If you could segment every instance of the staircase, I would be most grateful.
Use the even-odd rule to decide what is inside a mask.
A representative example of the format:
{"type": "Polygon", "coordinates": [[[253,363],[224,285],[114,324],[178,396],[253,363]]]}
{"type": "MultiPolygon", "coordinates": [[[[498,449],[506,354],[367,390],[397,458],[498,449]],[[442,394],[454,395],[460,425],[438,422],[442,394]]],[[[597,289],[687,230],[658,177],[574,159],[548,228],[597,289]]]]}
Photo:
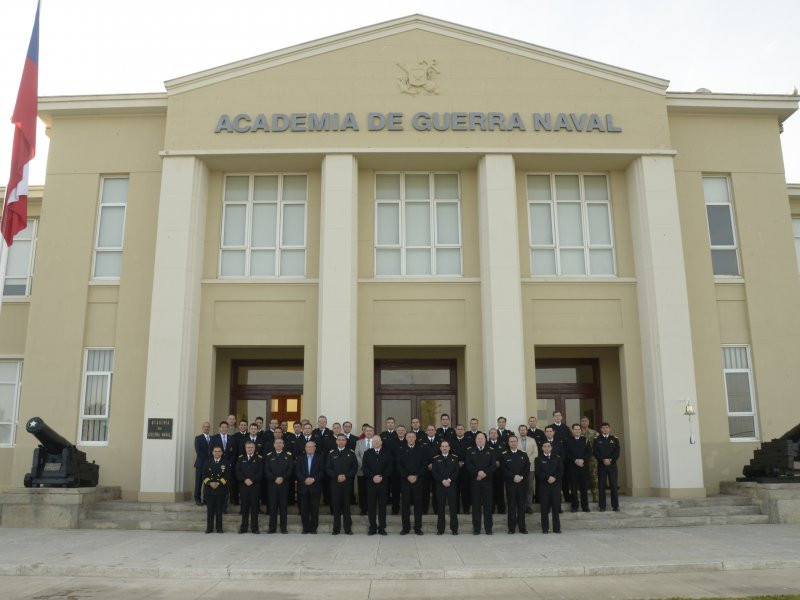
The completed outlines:
{"type": "MultiPolygon", "coordinates": [[[[688,526],[762,524],[770,522],[768,515],[763,514],[759,505],[751,498],[733,495],[722,495],[700,499],[620,498],[620,512],[599,512],[594,504],[590,505],[591,513],[571,513],[568,505],[561,517],[562,529],[567,531],[627,528],[682,527],[688,526]]],[[[206,509],[191,502],[173,503],[145,503],[117,500],[96,502],[79,522],[82,529],[106,529],[184,531],[204,531],[206,522],[206,509]]],[[[228,532],[238,531],[240,520],[237,507],[231,505],[224,519],[224,530],[228,532]]],[[[319,533],[331,533],[332,520],[328,507],[323,504],[320,508],[319,533]]],[[[367,532],[367,518],[359,515],[359,508],[353,505],[353,532],[362,535],[367,532]]],[[[289,506],[289,533],[300,533],[302,529],[296,506],[289,506]]],[[[423,517],[423,529],[427,534],[436,532],[436,516],[430,514],[423,517]]],[[[400,517],[388,515],[387,519],[388,531],[393,534],[401,530],[400,517]]],[[[527,515],[528,528],[532,531],[538,530],[539,512],[527,515]]],[[[471,515],[459,515],[460,529],[464,532],[471,530],[471,515]]],[[[506,515],[494,515],[495,530],[504,531],[506,524],[506,515]]],[[[268,515],[261,515],[259,521],[262,532],[266,531],[268,515]]]]}

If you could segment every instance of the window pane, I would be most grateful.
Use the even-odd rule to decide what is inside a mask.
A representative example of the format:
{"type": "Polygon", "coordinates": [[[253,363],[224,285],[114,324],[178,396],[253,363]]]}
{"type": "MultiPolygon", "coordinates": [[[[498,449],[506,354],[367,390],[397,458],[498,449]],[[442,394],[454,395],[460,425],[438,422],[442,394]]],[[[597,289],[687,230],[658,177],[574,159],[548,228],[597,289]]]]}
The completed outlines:
{"type": "Polygon", "coordinates": [[[16,383],[0,383],[0,422],[12,422],[14,415],[14,407],[16,396],[16,383]]]}
{"type": "Polygon", "coordinates": [[[104,442],[108,440],[108,423],[107,419],[93,419],[89,420],[83,420],[82,427],[81,440],[85,442],[94,441],[104,442]]]}
{"type": "Polygon", "coordinates": [[[572,367],[536,367],[536,384],[590,384],[594,382],[594,374],[592,365],[580,365],[572,367]]]}
{"type": "Polygon", "coordinates": [[[406,244],[410,246],[426,246],[430,245],[430,204],[426,202],[422,203],[406,203],[405,208],[405,216],[406,244]]]}
{"type": "Polygon", "coordinates": [[[107,396],[108,389],[107,388],[108,375],[87,375],[85,385],[85,392],[83,408],[83,414],[91,416],[102,415],[106,413],[108,397],[107,396]]]}
{"type": "Polygon", "coordinates": [[[531,264],[532,274],[536,276],[556,275],[555,255],[555,250],[532,250],[531,255],[531,264]]]}
{"type": "Polygon", "coordinates": [[[26,228],[18,232],[15,235],[13,239],[15,244],[19,241],[24,240],[31,240],[33,237],[33,232],[35,220],[33,219],[28,219],[27,221],[26,228]]]}
{"type": "Polygon", "coordinates": [[[407,174],[405,177],[405,195],[406,199],[429,199],[430,195],[429,182],[429,176],[426,174],[407,174]]]}
{"type": "Polygon", "coordinates": [[[282,246],[304,246],[305,241],[304,237],[305,231],[305,205],[301,204],[287,204],[283,206],[283,221],[282,246]]]}
{"type": "Polygon", "coordinates": [[[380,174],[376,176],[376,199],[400,199],[401,195],[400,190],[400,174],[380,174]]]}
{"type": "Polygon", "coordinates": [[[258,203],[253,205],[252,216],[251,247],[265,247],[274,248],[276,245],[276,232],[277,204],[273,203],[258,203]]]}
{"type": "Polygon", "coordinates": [[[5,296],[24,296],[28,293],[27,286],[28,281],[26,278],[22,279],[16,278],[6,278],[2,293],[5,296]]]}
{"type": "MultiPolygon", "coordinates": [[[[240,366],[238,370],[238,383],[242,385],[303,385],[303,367],[294,368],[290,367],[244,366],[240,366]]],[[[273,408],[273,413],[277,410],[273,408]]]]}
{"type": "Polygon", "coordinates": [[[749,369],[749,362],[747,354],[747,348],[740,346],[732,346],[730,347],[723,347],[723,360],[725,369],[749,369]]]}
{"type": "Polygon", "coordinates": [[[707,206],[707,210],[710,240],[712,246],[730,246],[734,245],[734,239],[730,208],[729,206],[707,206]]]}
{"type": "Polygon", "coordinates": [[[590,264],[590,270],[592,275],[612,275],[614,274],[612,250],[590,250],[589,254],[590,264]]]}
{"type": "Polygon", "coordinates": [[[281,253],[281,267],[280,276],[305,276],[305,250],[283,250],[281,253]]]}
{"type": "Polygon", "coordinates": [[[739,271],[737,261],[737,256],[735,248],[728,250],[712,250],[712,265],[714,275],[722,275],[739,276],[739,271]]]}
{"type": "Polygon", "coordinates": [[[224,208],[224,215],[223,246],[244,246],[245,240],[246,204],[227,204],[224,208]]]}
{"type": "Polygon", "coordinates": [[[585,175],[584,180],[585,199],[588,201],[595,200],[607,200],[608,196],[607,181],[605,176],[601,175],[585,175]]]}
{"type": "Polygon", "coordinates": [[[306,200],[306,187],[307,179],[305,175],[292,175],[283,177],[283,200],[287,201],[296,200],[306,200]]]}
{"type": "Polygon", "coordinates": [[[230,251],[226,250],[222,252],[222,255],[220,273],[221,276],[245,276],[245,250],[230,251]]]}
{"type": "Polygon", "coordinates": [[[125,211],[125,207],[111,206],[101,207],[100,222],[97,247],[101,247],[118,248],[122,246],[125,211]]]}
{"type": "Polygon", "coordinates": [[[429,249],[410,249],[406,251],[406,275],[427,275],[431,274],[431,254],[429,249]]]}
{"type": "Polygon", "coordinates": [[[442,275],[461,275],[461,251],[457,248],[441,248],[436,250],[437,274],[442,275]]]}
{"type": "Polygon", "coordinates": [[[451,374],[450,369],[441,369],[433,368],[427,369],[399,368],[395,369],[385,368],[380,369],[380,385],[451,385],[451,374]]]}
{"type": "Polygon", "coordinates": [[[555,175],[556,191],[556,198],[559,200],[580,200],[579,176],[575,175],[555,175]]]}
{"type": "Polygon", "coordinates": [[[400,250],[390,250],[380,249],[376,251],[376,275],[383,276],[396,275],[400,275],[400,250]]]}
{"type": "Polygon", "coordinates": [[[275,250],[251,250],[250,273],[251,276],[257,276],[261,277],[266,276],[275,276],[275,250]]]}
{"type": "Polygon", "coordinates": [[[5,383],[11,383],[16,384],[18,377],[18,363],[14,361],[2,361],[0,364],[0,382],[5,383]]]}
{"type": "Polygon", "coordinates": [[[458,203],[436,203],[437,233],[437,244],[460,244],[459,232],[458,203]]]}
{"type": "Polygon", "coordinates": [[[795,248],[798,264],[798,269],[800,269],[800,238],[795,238],[794,242],[795,246],[795,248]]]}
{"type": "Polygon", "coordinates": [[[94,277],[119,277],[121,264],[121,251],[96,251],[94,277]]]}
{"type": "Polygon", "coordinates": [[[550,185],[550,177],[547,175],[527,175],[527,184],[528,200],[551,200],[550,185]]]}
{"type": "MultiPolygon", "coordinates": [[[[793,234],[795,237],[800,238],[800,218],[793,218],[792,220],[793,234]]],[[[27,230],[30,229],[30,223],[29,221],[29,225],[27,230]]]]}
{"type": "Polygon", "coordinates": [[[127,203],[128,187],[128,178],[103,178],[102,193],[102,198],[101,202],[104,204],[111,203],[127,203]]]}
{"type": "Polygon", "coordinates": [[[749,373],[743,372],[726,372],[725,376],[728,401],[728,412],[733,413],[742,412],[746,413],[753,412],[753,408],[750,393],[749,373]]]}
{"type": "Polygon", "coordinates": [[[256,176],[254,179],[254,191],[253,198],[254,202],[265,201],[270,201],[274,202],[278,200],[278,176],[256,176]]]}
{"type": "Polygon", "coordinates": [[[249,182],[249,176],[226,176],[225,199],[227,201],[245,202],[248,200],[249,182]]]}
{"type": "Polygon", "coordinates": [[[32,242],[15,240],[12,246],[8,250],[7,268],[6,277],[27,277],[30,273],[30,262],[32,246],[32,242]]]}
{"type": "Polygon", "coordinates": [[[755,418],[752,416],[733,416],[728,418],[729,422],[729,432],[731,438],[755,438],[755,418]]]}
{"type": "Polygon", "coordinates": [[[458,199],[458,176],[455,174],[435,174],[434,177],[435,199],[458,199]]]}
{"type": "Polygon", "coordinates": [[[608,204],[603,204],[592,203],[587,205],[587,215],[588,223],[589,243],[595,245],[611,245],[610,221],[609,217],[608,204]]]}
{"type": "Polygon", "coordinates": [[[105,372],[109,372],[113,370],[113,359],[114,353],[113,349],[90,349],[87,353],[87,363],[86,368],[87,372],[96,372],[100,371],[105,372]]]}
{"type": "Polygon", "coordinates": [[[583,239],[581,219],[581,205],[578,203],[557,203],[557,220],[560,246],[583,246],[583,239]]]}
{"type": "Polygon", "coordinates": [[[560,250],[561,275],[586,275],[584,260],[584,254],[583,250],[560,250]]]}
{"type": "Polygon", "coordinates": [[[530,232],[531,244],[536,245],[553,245],[553,240],[552,223],[551,204],[537,203],[529,205],[530,232]]]}
{"type": "Polygon", "coordinates": [[[12,424],[4,424],[0,426],[0,444],[4,444],[8,445],[12,443],[12,424]]]}
{"type": "Polygon", "coordinates": [[[729,203],[728,187],[727,182],[727,178],[723,177],[704,177],[703,180],[704,195],[706,203],[729,203]]]}
{"type": "Polygon", "coordinates": [[[400,245],[399,222],[399,203],[381,203],[377,205],[377,245],[400,245]]]}

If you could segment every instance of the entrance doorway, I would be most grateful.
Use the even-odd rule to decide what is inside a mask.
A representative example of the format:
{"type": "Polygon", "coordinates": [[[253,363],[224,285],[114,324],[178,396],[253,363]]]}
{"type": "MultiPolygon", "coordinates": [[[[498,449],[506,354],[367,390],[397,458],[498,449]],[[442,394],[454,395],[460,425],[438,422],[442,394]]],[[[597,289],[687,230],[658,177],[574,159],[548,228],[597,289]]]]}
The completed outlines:
{"type": "Polygon", "coordinates": [[[537,417],[542,427],[552,422],[552,413],[557,410],[561,412],[567,425],[580,421],[581,416],[588,416],[591,427],[598,429],[602,420],[600,375],[599,360],[591,358],[584,359],[536,359],[536,383],[538,408],[537,417]]]}
{"type": "Polygon", "coordinates": [[[300,419],[303,389],[303,362],[295,360],[231,360],[231,369],[230,414],[237,414],[237,419],[252,422],[259,416],[264,417],[266,423],[273,418],[279,421],[287,420],[290,431],[295,421],[300,419]]]}
{"type": "Polygon", "coordinates": [[[450,414],[452,424],[457,422],[457,393],[456,360],[375,360],[375,426],[378,431],[382,430],[386,418],[393,417],[398,425],[404,425],[410,429],[411,418],[419,417],[423,429],[429,425],[439,426],[442,413],[450,414]]]}

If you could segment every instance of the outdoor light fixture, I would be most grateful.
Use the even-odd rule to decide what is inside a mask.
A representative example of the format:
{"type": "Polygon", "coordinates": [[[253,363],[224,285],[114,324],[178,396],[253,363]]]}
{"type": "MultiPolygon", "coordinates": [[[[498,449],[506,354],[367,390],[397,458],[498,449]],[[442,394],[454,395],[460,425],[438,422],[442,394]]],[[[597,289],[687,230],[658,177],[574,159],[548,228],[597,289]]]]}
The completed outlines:
{"type": "Polygon", "coordinates": [[[695,437],[693,433],[692,418],[696,413],[695,407],[691,403],[691,399],[687,397],[685,400],[685,406],[684,415],[689,417],[689,444],[692,445],[696,443],[695,437]]]}

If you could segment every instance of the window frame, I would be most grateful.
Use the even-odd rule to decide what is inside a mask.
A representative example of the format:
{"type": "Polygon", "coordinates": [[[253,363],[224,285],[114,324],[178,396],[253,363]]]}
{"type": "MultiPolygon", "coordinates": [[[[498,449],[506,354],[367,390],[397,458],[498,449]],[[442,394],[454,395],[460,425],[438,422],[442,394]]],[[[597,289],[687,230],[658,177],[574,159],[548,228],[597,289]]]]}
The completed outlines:
{"type": "Polygon", "coordinates": [[[716,202],[709,202],[705,196],[705,189],[703,185],[704,209],[706,219],[713,278],[732,279],[738,279],[743,277],[743,273],[740,255],[732,186],[729,174],[713,173],[702,173],[701,176],[701,186],[705,179],[724,179],[726,183],[728,203],[716,202]],[[727,206],[730,216],[733,241],[733,245],[712,245],[710,223],[708,217],[708,206],[727,206]],[[713,250],[734,250],[737,264],[737,274],[733,275],[727,274],[720,274],[714,273],[713,258],[713,250]]]}
{"type": "Polygon", "coordinates": [[[611,191],[609,174],[605,172],[545,172],[531,171],[524,175],[526,199],[529,271],[532,278],[610,278],[618,278],[611,191]],[[583,246],[563,246],[559,245],[558,221],[558,203],[578,203],[580,206],[583,246]],[[610,244],[593,244],[590,237],[588,205],[604,205],[607,212],[610,244]],[[532,237],[532,205],[548,205],[550,212],[550,224],[552,244],[534,244],[532,237]],[[583,250],[585,274],[562,274],[560,250],[583,250]],[[579,200],[558,200],[556,192],[556,176],[577,176],[579,181],[579,200]],[[528,176],[549,176],[550,200],[531,200],[528,194],[528,176]],[[584,176],[604,176],[606,184],[607,200],[586,200],[584,176]],[[534,250],[548,250],[554,253],[555,274],[534,274],[533,254],[534,250]],[[612,258],[612,273],[591,274],[591,250],[610,250],[612,258]]]}
{"type": "Polygon", "coordinates": [[[798,273],[800,273],[800,215],[795,215],[791,215],[792,227],[792,234],[797,262],[798,273]],[[797,227],[795,227],[795,223],[797,223],[797,227]]]}
{"type": "Polygon", "coordinates": [[[733,417],[752,417],[754,425],[754,437],[731,437],[729,424],[729,442],[761,442],[755,390],[752,355],[750,346],[746,344],[724,344],[721,346],[723,357],[723,365],[722,374],[725,404],[726,408],[726,418],[733,417]],[[751,406],[751,411],[747,412],[730,412],[730,408],[726,373],[748,373],[748,378],[751,406]],[[724,348],[745,348],[749,368],[746,369],[736,368],[725,368],[724,348]]]}
{"type": "Polygon", "coordinates": [[[222,205],[218,254],[217,275],[219,279],[249,280],[306,279],[308,264],[308,173],[300,172],[276,172],[252,173],[230,172],[223,175],[222,205]],[[252,247],[252,219],[253,209],[256,204],[276,204],[275,247],[262,246],[252,247]],[[304,207],[303,232],[303,246],[283,244],[283,227],[284,209],[285,205],[299,205],[304,207]],[[232,205],[245,205],[244,245],[224,245],[226,207],[232,205]],[[250,275],[252,250],[274,251],[274,275],[250,275]],[[278,177],[277,197],[275,201],[254,201],[254,183],[256,177],[278,177]],[[223,251],[243,251],[245,255],[244,275],[224,275],[222,271],[223,251]],[[281,255],[283,251],[292,251],[303,250],[303,273],[299,275],[282,275],[281,270],[281,255]],[[305,176],[306,184],[305,200],[283,200],[284,180],[286,176],[305,176]],[[248,196],[246,201],[226,201],[228,177],[248,177],[248,196]]]}
{"type": "MultiPolygon", "coordinates": [[[[16,363],[17,368],[15,386],[15,392],[13,412],[12,417],[12,421],[2,421],[0,424],[7,425],[11,425],[11,436],[9,444],[0,442],[0,448],[14,448],[16,444],[16,435],[19,419],[19,411],[22,386],[22,379],[24,364],[23,358],[2,358],[0,362],[9,363],[16,363]]],[[[4,381],[3,383],[12,383],[4,381]]]]}
{"type": "Polygon", "coordinates": [[[79,402],[79,412],[78,427],[76,439],[77,441],[76,445],[85,446],[108,446],[111,438],[110,421],[110,406],[112,397],[111,393],[113,380],[114,364],[116,357],[115,347],[96,346],[98,347],[84,347],[84,353],[82,374],[81,391],[79,402]],[[85,415],[84,410],[87,381],[89,376],[97,376],[99,375],[107,375],[106,388],[107,400],[104,415],[85,415]],[[87,371],[89,352],[94,350],[112,350],[112,367],[111,371],[87,371]],[[103,441],[83,440],[82,435],[84,421],[100,421],[102,420],[107,421],[107,439],[103,441]]]}
{"type": "MultiPolygon", "coordinates": [[[[5,295],[5,289],[6,283],[8,279],[23,279],[20,277],[10,277],[5,272],[0,293],[4,299],[9,299],[30,298],[32,290],[32,280],[35,270],[35,259],[38,240],[38,229],[39,217],[27,217],[28,228],[32,222],[33,226],[31,232],[31,239],[14,237],[14,241],[30,241],[31,245],[29,265],[28,273],[26,277],[26,290],[24,295],[5,295]]],[[[10,253],[13,247],[6,247],[5,252],[10,253]]]]}
{"type": "Polygon", "coordinates": [[[395,278],[412,279],[416,278],[437,279],[452,277],[462,278],[464,273],[463,254],[462,197],[461,175],[459,171],[375,171],[373,178],[374,217],[373,222],[373,272],[376,279],[390,279],[395,278]],[[406,219],[405,215],[407,203],[421,203],[426,201],[429,205],[430,242],[427,246],[406,244],[406,219]],[[381,204],[398,206],[398,244],[378,244],[378,208],[381,204]],[[437,209],[440,204],[455,204],[457,210],[458,244],[438,243],[438,222],[437,209]],[[408,249],[415,250],[429,249],[431,273],[427,274],[406,274],[407,265],[406,254],[408,249]],[[426,175],[428,179],[429,196],[427,200],[406,198],[405,183],[405,175],[426,175]],[[459,273],[437,274],[437,252],[441,249],[459,249],[459,273]],[[390,274],[379,274],[377,270],[379,250],[400,250],[400,273],[390,274]],[[399,199],[378,199],[378,188],[377,183],[379,175],[398,175],[400,180],[399,199]],[[435,175],[455,175],[457,183],[457,198],[437,199],[435,193],[435,175]]]}
{"type": "Polygon", "coordinates": [[[90,280],[94,281],[113,282],[120,280],[122,267],[121,256],[124,250],[125,236],[127,217],[127,212],[130,181],[130,175],[118,174],[120,175],[102,175],[101,179],[96,217],[96,222],[90,280]],[[103,208],[109,207],[123,207],[122,233],[121,244],[119,247],[98,247],[103,208]],[[125,203],[103,203],[103,196],[105,182],[110,179],[124,179],[128,181],[128,192],[125,203]],[[120,254],[120,265],[119,274],[115,276],[98,276],[95,274],[98,253],[110,253],[117,252],[120,254]]]}

